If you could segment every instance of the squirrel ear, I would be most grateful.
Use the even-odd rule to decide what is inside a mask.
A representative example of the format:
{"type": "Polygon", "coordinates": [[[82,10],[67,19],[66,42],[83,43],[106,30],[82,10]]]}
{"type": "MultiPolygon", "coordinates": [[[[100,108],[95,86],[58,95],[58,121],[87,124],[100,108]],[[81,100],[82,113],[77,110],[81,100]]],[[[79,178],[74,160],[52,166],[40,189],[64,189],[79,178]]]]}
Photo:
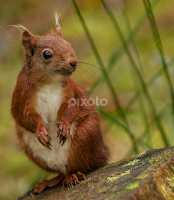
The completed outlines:
{"type": "Polygon", "coordinates": [[[62,37],[62,33],[60,25],[56,25],[56,34],[62,37]]]}
{"type": "Polygon", "coordinates": [[[31,33],[27,30],[26,29],[23,33],[22,38],[22,43],[26,51],[26,52],[30,57],[33,56],[34,52],[33,47],[36,40],[36,37],[31,33]]]}
{"type": "Polygon", "coordinates": [[[62,38],[62,33],[61,28],[59,22],[59,16],[56,12],[55,14],[55,18],[56,26],[56,31],[57,35],[61,36],[62,38]]]}

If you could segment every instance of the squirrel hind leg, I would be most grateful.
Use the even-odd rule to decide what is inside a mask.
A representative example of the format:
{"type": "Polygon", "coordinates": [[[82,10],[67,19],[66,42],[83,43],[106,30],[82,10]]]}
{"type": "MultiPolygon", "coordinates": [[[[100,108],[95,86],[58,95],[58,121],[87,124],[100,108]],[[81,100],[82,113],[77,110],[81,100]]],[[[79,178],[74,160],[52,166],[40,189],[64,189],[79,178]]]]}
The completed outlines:
{"type": "Polygon", "coordinates": [[[63,174],[60,174],[60,175],[52,179],[48,180],[43,180],[36,184],[34,188],[32,190],[32,194],[38,194],[42,192],[45,188],[49,187],[53,187],[60,183],[61,182],[62,182],[65,177],[63,174]]]}
{"type": "Polygon", "coordinates": [[[64,181],[62,183],[64,187],[71,187],[79,183],[80,180],[85,180],[86,178],[84,174],[78,171],[75,173],[70,173],[66,175],[64,181]]]}

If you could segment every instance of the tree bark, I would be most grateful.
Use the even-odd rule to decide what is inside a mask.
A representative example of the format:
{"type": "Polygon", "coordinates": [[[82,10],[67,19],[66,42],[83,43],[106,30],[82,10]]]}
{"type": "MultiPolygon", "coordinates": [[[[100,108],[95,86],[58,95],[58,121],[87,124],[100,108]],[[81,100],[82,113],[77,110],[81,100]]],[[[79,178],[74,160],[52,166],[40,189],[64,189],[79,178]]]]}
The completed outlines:
{"type": "Polygon", "coordinates": [[[58,200],[72,199],[77,200],[85,199],[108,200],[112,199],[121,200],[163,200],[168,199],[166,200],[174,199],[174,147],[166,147],[166,148],[151,150],[137,156],[130,158],[126,160],[122,160],[116,163],[109,164],[87,175],[87,179],[79,184],[70,188],[65,188],[60,185],[56,186],[52,188],[45,189],[41,194],[37,195],[31,195],[30,191],[23,196],[18,198],[17,200],[58,200]]]}

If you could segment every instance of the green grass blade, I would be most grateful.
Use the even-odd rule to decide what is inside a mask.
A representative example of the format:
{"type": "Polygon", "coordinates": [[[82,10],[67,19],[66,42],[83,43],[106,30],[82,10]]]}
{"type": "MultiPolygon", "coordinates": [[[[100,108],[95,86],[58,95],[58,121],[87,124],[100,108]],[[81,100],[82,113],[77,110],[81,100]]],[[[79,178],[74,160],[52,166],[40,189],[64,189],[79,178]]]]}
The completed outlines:
{"type": "Polygon", "coordinates": [[[99,107],[97,110],[100,115],[104,117],[111,122],[115,124],[115,123],[124,129],[128,135],[131,140],[133,147],[133,151],[137,154],[138,152],[137,143],[136,139],[134,135],[130,130],[131,129],[126,128],[128,127],[126,126],[119,121],[118,118],[113,115],[112,115],[108,112],[104,110],[99,107]]]}
{"type": "Polygon", "coordinates": [[[102,130],[102,132],[104,136],[108,133],[111,128],[113,124],[111,121],[109,121],[105,128],[102,130]]]}
{"type": "Polygon", "coordinates": [[[134,134],[119,120],[116,116],[112,115],[108,112],[100,108],[97,109],[97,110],[101,115],[114,124],[116,124],[120,126],[120,127],[124,129],[130,138],[133,144],[134,144],[133,147],[134,151],[136,151],[135,147],[136,149],[137,147],[137,141],[139,141],[139,143],[143,146],[144,146],[149,149],[150,147],[146,145],[134,134]]]}
{"type": "Polygon", "coordinates": [[[104,65],[102,61],[95,45],[88,29],[85,22],[77,5],[75,1],[76,0],[72,0],[73,3],[76,10],[77,14],[79,18],[83,28],[86,34],[90,44],[92,48],[99,65],[101,68],[104,76],[105,76],[107,83],[108,81],[109,88],[111,92],[113,98],[116,106],[117,106],[118,110],[118,111],[122,117],[128,127],[129,127],[128,122],[126,116],[123,111],[123,109],[122,109],[116,93],[114,89],[113,85],[109,77],[107,70],[106,70],[104,65]]]}
{"type": "MultiPolygon", "coordinates": [[[[140,90],[139,89],[136,93],[128,103],[124,110],[125,113],[128,112],[128,111],[132,105],[139,96],[139,95],[143,93],[145,91],[140,90]]],[[[147,84],[147,87],[150,87],[159,76],[163,73],[163,69],[161,69],[147,82],[146,86],[147,84]]],[[[173,65],[174,61],[174,56],[168,65],[170,67],[173,65]]]]}
{"type": "MultiPolygon", "coordinates": [[[[165,115],[171,108],[171,105],[173,104],[168,104],[163,107],[165,108],[162,108],[160,112],[158,114],[158,119],[159,117],[161,121],[162,119],[165,115]]],[[[148,136],[148,128],[146,128],[141,134],[140,138],[141,138],[143,141],[144,137],[148,136]]],[[[154,125],[155,121],[155,119],[152,119],[149,123],[149,127],[152,127],[150,126],[154,125]]]]}
{"type": "Polygon", "coordinates": [[[173,116],[174,114],[174,93],[171,79],[169,74],[168,69],[164,56],[164,52],[162,46],[162,45],[159,34],[156,23],[154,17],[153,12],[150,1],[148,0],[143,0],[143,1],[146,11],[149,21],[149,22],[151,26],[152,32],[154,36],[156,44],[157,44],[157,48],[158,48],[161,59],[162,60],[163,68],[164,71],[167,79],[170,92],[172,104],[173,106],[173,116]]]}
{"type": "MultiPolygon", "coordinates": [[[[107,66],[107,71],[109,72],[113,69],[114,65],[115,63],[116,65],[116,61],[118,61],[120,59],[124,52],[124,48],[123,47],[119,47],[121,48],[116,52],[114,52],[111,56],[109,60],[109,62],[107,66]]],[[[129,36],[126,41],[127,45],[128,44],[132,41],[132,36],[133,34],[135,36],[138,32],[142,26],[145,21],[147,17],[146,13],[144,13],[140,18],[134,27],[132,31],[132,35],[130,35],[129,36]]],[[[89,97],[92,94],[99,84],[104,82],[105,78],[104,75],[101,75],[101,77],[97,79],[97,80],[93,85],[91,89],[88,93],[89,97]]],[[[152,7],[155,7],[159,1],[160,0],[154,0],[152,3],[152,7]]]]}
{"type": "Polygon", "coordinates": [[[106,11],[112,22],[115,29],[118,34],[123,46],[128,57],[137,74],[137,75],[139,78],[142,88],[144,91],[151,107],[152,113],[154,115],[154,119],[155,117],[159,129],[164,142],[166,146],[170,146],[170,144],[167,137],[164,129],[161,123],[156,114],[156,109],[148,91],[140,72],[139,71],[137,66],[132,57],[128,48],[125,40],[121,31],[115,18],[113,14],[107,5],[104,0],[101,0],[102,3],[106,11]]]}
{"type": "MultiPolygon", "coordinates": [[[[147,137],[147,142],[144,143],[151,149],[152,149],[152,146],[148,144],[148,143],[151,138],[149,136],[148,128],[146,128],[141,134],[139,138],[140,138],[140,140],[144,141],[144,138],[147,137]]],[[[169,104],[165,105],[163,109],[158,113],[158,116],[162,122],[163,118],[163,117],[166,113],[167,112],[170,110],[171,106],[172,105],[169,104]]],[[[150,129],[152,125],[153,126],[156,121],[154,120],[156,119],[152,119],[149,123],[149,127],[150,129]]],[[[125,156],[127,157],[131,157],[129,156],[133,155],[133,151],[131,150],[131,152],[127,153],[129,154],[125,156]]]]}
{"type": "MultiPolygon", "coordinates": [[[[137,60],[139,60],[139,66],[141,70],[143,76],[144,78],[144,74],[142,64],[140,58],[139,53],[137,49],[135,41],[133,32],[132,31],[128,16],[127,15],[124,4],[122,1],[123,7],[123,13],[126,23],[128,30],[129,33],[132,39],[132,44],[135,52],[137,56],[137,60]]],[[[148,122],[148,121],[146,113],[146,108],[145,110],[143,99],[143,95],[140,95],[139,102],[139,107],[140,113],[142,116],[143,121],[145,125],[146,128],[147,126],[149,133],[150,136],[151,134],[149,127],[148,122]]],[[[134,86],[137,90],[137,85],[136,80],[133,75],[135,74],[133,72],[132,76],[133,80],[135,86],[134,86]]]]}

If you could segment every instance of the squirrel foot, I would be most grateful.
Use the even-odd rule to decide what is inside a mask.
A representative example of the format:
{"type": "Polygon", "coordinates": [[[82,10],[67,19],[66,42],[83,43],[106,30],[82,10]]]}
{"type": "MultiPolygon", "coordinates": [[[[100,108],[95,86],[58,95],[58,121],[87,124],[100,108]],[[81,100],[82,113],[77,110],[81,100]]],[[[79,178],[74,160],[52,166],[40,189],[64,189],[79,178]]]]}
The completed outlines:
{"type": "Polygon", "coordinates": [[[34,188],[32,189],[32,193],[34,194],[38,194],[42,192],[45,188],[49,187],[53,187],[60,183],[64,178],[65,176],[62,174],[60,174],[60,175],[50,180],[43,180],[36,184],[34,188]]]}
{"type": "Polygon", "coordinates": [[[84,174],[78,171],[76,172],[78,173],[70,173],[66,175],[64,181],[62,183],[64,187],[71,187],[79,183],[79,180],[85,180],[86,178],[84,174]]]}
{"type": "Polygon", "coordinates": [[[72,133],[71,126],[68,122],[64,121],[58,121],[57,124],[58,130],[57,132],[58,136],[56,137],[60,137],[60,144],[62,141],[62,146],[69,137],[72,137],[72,133]]]}

